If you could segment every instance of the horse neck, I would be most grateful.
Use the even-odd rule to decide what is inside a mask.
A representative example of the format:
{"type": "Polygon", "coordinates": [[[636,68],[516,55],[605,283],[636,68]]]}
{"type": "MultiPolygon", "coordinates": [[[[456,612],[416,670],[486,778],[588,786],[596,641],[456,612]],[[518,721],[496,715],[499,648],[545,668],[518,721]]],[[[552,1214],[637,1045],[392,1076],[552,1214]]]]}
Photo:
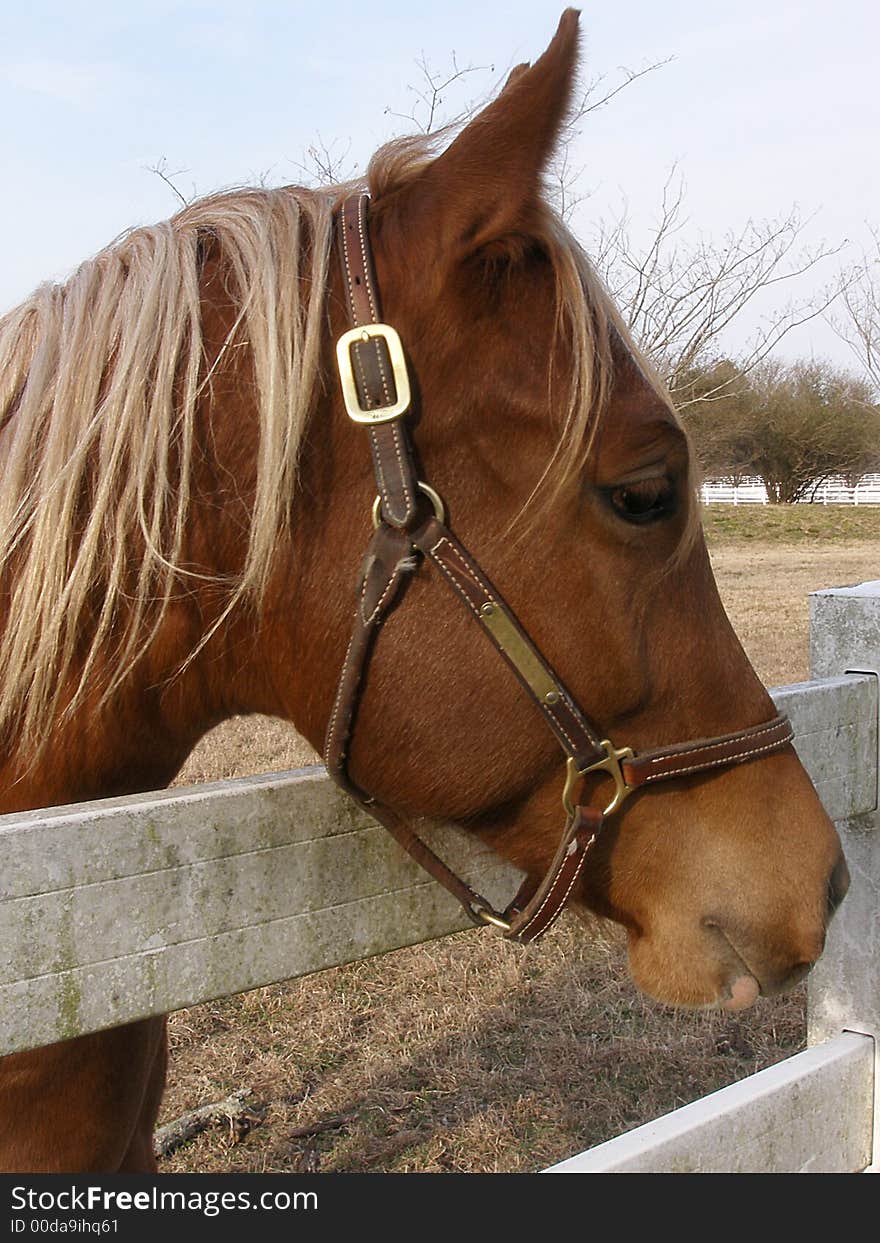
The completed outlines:
{"type": "Polygon", "coordinates": [[[174,677],[188,656],[184,631],[191,629],[172,613],[123,684],[103,702],[98,689],[100,677],[68,716],[63,709],[35,747],[11,746],[0,766],[0,811],[6,812],[132,793],[165,786],[173,779],[199,737],[222,717],[197,660],[178,677],[174,677]]]}
{"type": "MultiPolygon", "coordinates": [[[[59,712],[37,745],[29,748],[14,737],[0,757],[0,813],[137,792],[168,785],[204,732],[233,715],[257,712],[288,718],[318,746],[334,685],[327,658],[327,630],[337,624],[342,647],[348,603],[361,550],[359,539],[347,549],[336,539],[351,527],[346,519],[330,522],[320,499],[339,489],[339,463],[344,457],[343,494],[349,480],[350,439],[325,398],[319,398],[301,456],[299,493],[292,499],[291,540],[282,533],[276,553],[272,583],[263,600],[242,602],[225,617],[225,587],[241,570],[242,547],[255,487],[255,447],[261,433],[247,357],[237,350],[217,374],[211,396],[197,412],[199,452],[195,455],[184,561],[198,568],[198,577],[181,576],[178,593],[137,662],[105,702],[99,690],[113,671],[112,650],[101,651],[90,680],[96,688],[80,697],[72,713],[59,712]],[[336,426],[346,433],[341,447],[328,442],[327,429],[336,426]]],[[[228,307],[206,304],[206,340],[223,342],[229,330],[228,307]]],[[[73,696],[81,669],[70,671],[67,701],[73,696]]]]}

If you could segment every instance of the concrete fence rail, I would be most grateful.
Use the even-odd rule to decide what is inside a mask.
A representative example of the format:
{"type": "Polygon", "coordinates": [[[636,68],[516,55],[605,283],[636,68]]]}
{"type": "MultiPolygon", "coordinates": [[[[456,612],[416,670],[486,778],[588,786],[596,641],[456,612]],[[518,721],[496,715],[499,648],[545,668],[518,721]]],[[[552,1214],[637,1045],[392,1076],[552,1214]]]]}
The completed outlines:
{"type": "MultiPolygon", "coordinates": [[[[457,931],[469,924],[456,902],[408,859],[388,835],[334,787],[319,768],[0,817],[0,1054],[28,1048],[326,968],[457,931]]],[[[861,1169],[870,1166],[877,1141],[874,1093],[875,1039],[880,1033],[880,857],[877,818],[880,583],[816,594],[812,601],[813,681],[773,691],[775,702],[794,722],[797,750],[843,835],[854,886],[832,928],[827,952],[811,978],[809,1028],[815,1049],[556,1167],[554,1171],[724,1169],[861,1169]]],[[[457,830],[435,825],[428,832],[439,849],[492,900],[500,902],[516,890],[519,877],[510,867],[457,830]]]]}

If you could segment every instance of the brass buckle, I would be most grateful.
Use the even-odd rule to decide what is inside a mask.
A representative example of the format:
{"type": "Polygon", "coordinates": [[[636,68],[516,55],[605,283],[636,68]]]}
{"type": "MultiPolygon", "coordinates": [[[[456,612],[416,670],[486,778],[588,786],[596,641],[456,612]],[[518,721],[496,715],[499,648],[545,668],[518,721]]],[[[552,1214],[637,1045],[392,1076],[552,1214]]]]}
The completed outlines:
{"type": "Polygon", "coordinates": [[[379,424],[390,421],[404,414],[410,406],[411,395],[407,369],[400,337],[394,328],[387,324],[374,323],[347,330],[339,339],[336,347],[337,361],[346,411],[354,422],[367,425],[379,424]],[[365,410],[360,404],[354,375],[351,350],[353,346],[376,338],[384,340],[388,353],[392,369],[397,398],[393,404],[365,410]]]}
{"type": "Polygon", "coordinates": [[[603,812],[603,817],[607,817],[617,811],[628,796],[632,793],[634,788],[627,784],[622,771],[620,761],[624,759],[632,759],[634,754],[631,747],[616,748],[610,740],[604,739],[600,744],[606,752],[605,757],[581,770],[572,756],[567,761],[566,781],[562,797],[563,805],[567,815],[572,819],[576,813],[572,798],[575,783],[595,772],[605,772],[613,779],[615,786],[613,797],[603,812]]]}

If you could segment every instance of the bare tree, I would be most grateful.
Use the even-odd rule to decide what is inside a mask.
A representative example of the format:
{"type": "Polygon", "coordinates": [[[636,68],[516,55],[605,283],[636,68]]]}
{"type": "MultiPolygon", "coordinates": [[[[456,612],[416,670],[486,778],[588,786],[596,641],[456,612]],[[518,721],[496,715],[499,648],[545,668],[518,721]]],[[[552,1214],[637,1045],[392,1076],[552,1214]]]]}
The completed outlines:
{"type": "Polygon", "coordinates": [[[356,175],[357,169],[350,161],[351,139],[344,146],[337,140],[333,140],[329,144],[318,135],[315,141],[305,150],[301,161],[291,161],[295,169],[304,176],[307,184],[313,186],[331,186],[353,179],[356,175]]]}
{"type": "MultiPolygon", "coordinates": [[[[811,498],[820,484],[832,476],[845,476],[853,486],[864,473],[877,469],[880,464],[880,407],[874,402],[871,384],[827,362],[813,360],[785,365],[772,359],[757,365],[737,393],[708,404],[693,403],[683,415],[705,474],[737,482],[747,475],[760,477],[772,502],[784,504],[811,498]]],[[[724,370],[733,366],[725,361],[711,370],[703,383],[721,387],[724,370]]]]}
{"type": "MultiPolygon", "coordinates": [[[[428,135],[448,125],[457,126],[465,121],[482,101],[471,101],[459,106],[453,120],[448,119],[445,111],[449,92],[456,96],[462,83],[473,75],[493,70],[494,66],[459,65],[455,51],[451,55],[451,67],[447,70],[436,70],[423,52],[415,62],[420,79],[405,89],[414,97],[410,112],[401,112],[386,106],[385,114],[406,123],[406,129],[428,135]]],[[[301,161],[290,161],[308,185],[328,186],[351,180],[359,174],[357,164],[351,160],[351,140],[344,144],[336,140],[328,143],[320,135],[304,152],[301,161]]]]}
{"type": "Polygon", "coordinates": [[[843,246],[806,246],[803,237],[807,223],[794,209],[779,220],[748,221],[738,230],[730,230],[719,239],[685,238],[684,181],[674,167],[662,191],[659,214],[644,243],[634,243],[627,207],[612,221],[600,220],[588,249],[637,340],[659,369],[680,409],[695,400],[705,402],[729,393],[795,328],[823,314],[841,292],[841,282],[835,278],[817,292],[789,299],[770,310],[738,358],[736,367],[722,369],[717,388],[695,390],[691,380],[696,371],[704,371],[722,352],[724,334],[737,319],[769,291],[791,285],[840,252],[843,246]]]}
{"type": "Polygon", "coordinates": [[[852,273],[852,278],[842,297],[843,316],[834,316],[833,326],[851,347],[876,391],[880,392],[880,228],[874,225],[871,229],[873,248],[866,251],[852,273]]]}

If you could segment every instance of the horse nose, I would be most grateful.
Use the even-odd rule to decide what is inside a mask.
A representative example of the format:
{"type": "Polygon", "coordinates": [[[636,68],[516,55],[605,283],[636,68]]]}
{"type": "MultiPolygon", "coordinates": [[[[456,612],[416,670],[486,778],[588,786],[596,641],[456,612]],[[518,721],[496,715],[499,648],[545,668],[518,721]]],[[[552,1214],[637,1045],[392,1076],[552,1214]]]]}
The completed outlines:
{"type": "Polygon", "coordinates": [[[827,917],[829,921],[845,897],[850,885],[850,874],[844,856],[841,854],[833,869],[828,883],[827,898],[827,917]]]}

